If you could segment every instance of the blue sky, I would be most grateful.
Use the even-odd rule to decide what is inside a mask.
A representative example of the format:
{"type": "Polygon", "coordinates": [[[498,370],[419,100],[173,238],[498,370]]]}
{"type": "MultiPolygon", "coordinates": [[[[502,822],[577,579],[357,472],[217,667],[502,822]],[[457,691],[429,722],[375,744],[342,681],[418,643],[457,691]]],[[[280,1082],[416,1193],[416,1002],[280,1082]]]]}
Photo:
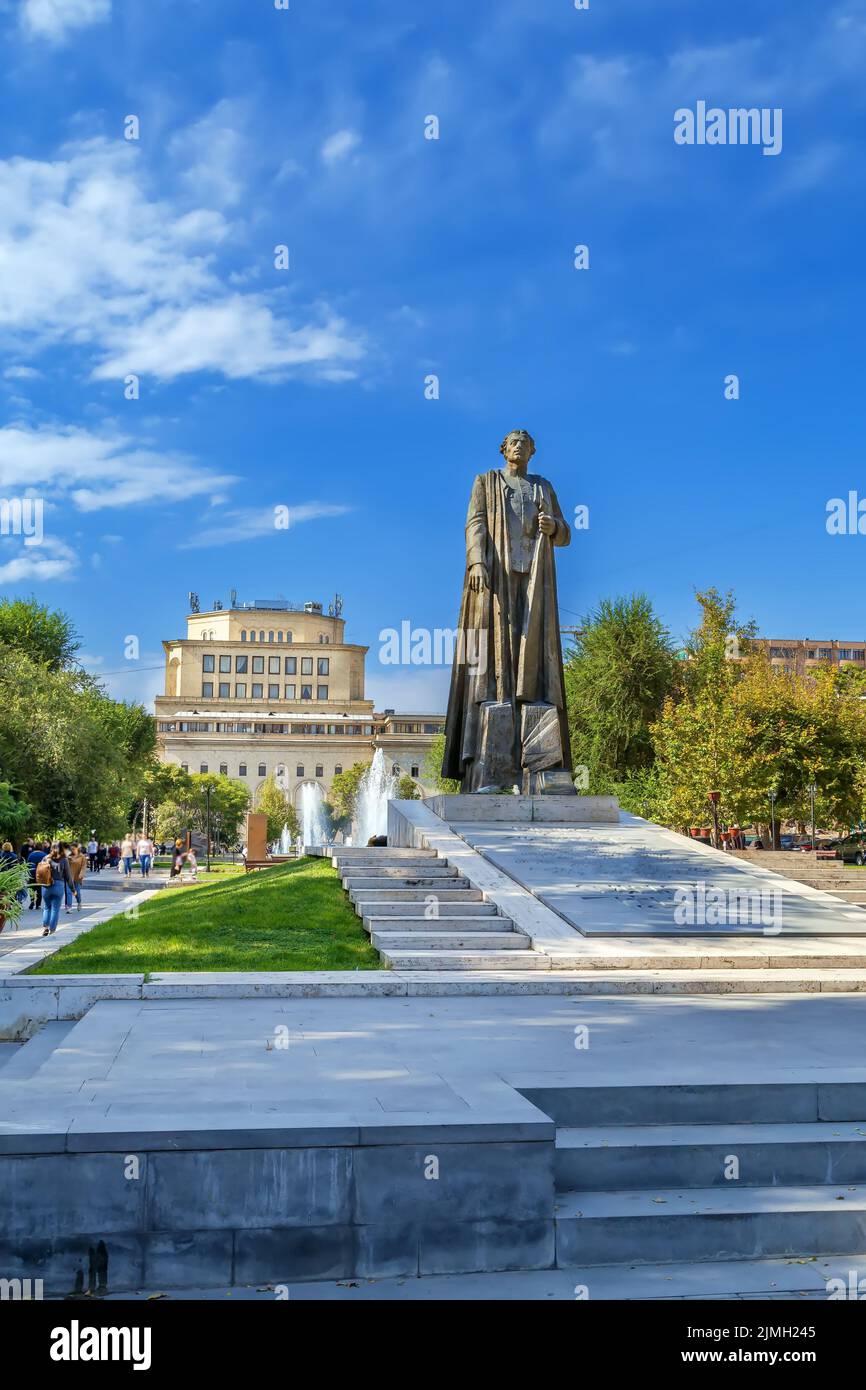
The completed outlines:
{"type": "Polygon", "coordinates": [[[455,625],[463,566],[463,520],[473,474],[499,463],[498,442],[511,426],[529,427],[539,444],[534,466],[555,483],[564,511],[588,504],[591,526],[558,555],[562,622],[574,622],[604,596],[644,589],[677,636],[693,623],[695,587],[730,587],[767,635],[862,638],[865,536],[829,537],[824,526],[828,499],[865,489],[863,216],[866,2],[694,4],[694,0],[594,0],[581,12],[568,0],[293,0],[287,12],[258,0],[0,0],[5,77],[0,98],[0,497],[45,497],[44,544],[0,537],[0,593],[32,594],[74,616],[91,666],[117,694],[148,699],[159,687],[160,639],[182,634],[187,594],[323,600],[343,594],[349,640],[369,643],[368,686],[379,707],[444,708],[447,672],[377,666],[378,633],[386,627],[455,625]],[[783,151],[772,158],[754,146],[677,146],[673,112],[697,104],[782,108],[783,151]],[[274,505],[288,505],[297,520],[287,532],[271,525],[274,505]],[[590,246],[590,270],[573,269],[574,245],[590,246]],[[127,635],[140,638],[140,661],[123,660],[127,635]],[[126,374],[140,376],[140,399],[124,399],[126,374]],[[289,246],[289,270],[274,269],[274,246],[289,246]],[[724,399],[727,375],[740,377],[740,399],[724,399]],[[123,139],[126,116],[139,118],[139,140],[123,139]],[[439,376],[439,400],[424,399],[427,375],[439,376]],[[427,116],[439,117],[439,140],[423,138],[427,116]]]}

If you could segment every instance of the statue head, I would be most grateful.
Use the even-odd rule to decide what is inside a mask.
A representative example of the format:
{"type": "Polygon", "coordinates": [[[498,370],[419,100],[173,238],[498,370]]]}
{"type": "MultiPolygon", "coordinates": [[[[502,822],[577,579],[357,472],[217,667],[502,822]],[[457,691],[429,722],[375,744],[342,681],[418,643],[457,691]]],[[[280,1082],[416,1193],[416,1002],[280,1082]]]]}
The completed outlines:
{"type": "Polygon", "coordinates": [[[510,432],[501,443],[500,450],[508,464],[522,473],[526,472],[530,460],[536,451],[535,441],[525,429],[517,429],[510,432]]]}

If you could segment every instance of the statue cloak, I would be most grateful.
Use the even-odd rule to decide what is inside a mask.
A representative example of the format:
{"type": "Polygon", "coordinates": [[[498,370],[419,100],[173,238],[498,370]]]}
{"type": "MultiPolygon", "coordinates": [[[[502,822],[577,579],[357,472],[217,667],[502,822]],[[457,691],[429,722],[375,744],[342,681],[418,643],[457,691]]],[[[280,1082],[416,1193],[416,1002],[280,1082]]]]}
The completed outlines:
{"type": "Polygon", "coordinates": [[[571,536],[552,485],[539,475],[527,475],[537,505],[557,521],[554,536],[537,535],[529,578],[525,615],[518,631],[512,620],[505,483],[501,470],[492,470],[475,478],[467,521],[467,559],[446,722],[442,776],[462,781],[479,748],[481,701],[511,702],[516,707],[523,702],[545,701],[559,710],[564,767],[570,771],[571,761],[565,701],[553,545],[568,545],[571,536]],[[477,594],[469,588],[469,569],[479,561],[487,565],[488,587],[477,594]]]}

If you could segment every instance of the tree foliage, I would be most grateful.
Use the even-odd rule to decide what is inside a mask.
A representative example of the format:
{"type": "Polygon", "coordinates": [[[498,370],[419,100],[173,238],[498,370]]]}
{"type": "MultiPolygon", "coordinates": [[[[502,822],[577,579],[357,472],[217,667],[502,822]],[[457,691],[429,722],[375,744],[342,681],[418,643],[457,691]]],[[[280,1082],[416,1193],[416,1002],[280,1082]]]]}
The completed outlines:
{"type": "Polygon", "coordinates": [[[129,809],[155,754],[155,724],[142,705],[118,703],[109,698],[94,679],[79,669],[58,668],[35,660],[18,646],[0,646],[0,777],[9,785],[12,798],[31,807],[26,830],[53,833],[61,830],[77,836],[87,836],[94,827],[101,837],[115,836],[125,829],[129,809]]]}
{"type": "Polygon", "coordinates": [[[157,806],[156,821],[157,838],[164,841],[172,840],[188,829],[206,833],[208,809],[207,789],[210,788],[210,815],[211,835],[215,835],[217,823],[222,839],[227,843],[237,842],[242,818],[250,803],[250,791],[240,781],[216,774],[189,774],[176,767],[172,780],[170,794],[164,796],[157,806]]]}
{"type": "Polygon", "coordinates": [[[276,783],[274,776],[270,774],[262,784],[257,797],[256,810],[261,813],[267,815],[267,836],[269,843],[279,840],[286,825],[289,829],[289,833],[293,842],[300,836],[301,830],[297,812],[282,789],[276,783]]]}
{"type": "Polygon", "coordinates": [[[43,665],[54,671],[70,668],[76,664],[76,655],[81,645],[69,617],[37,603],[35,599],[21,600],[0,599],[0,645],[23,653],[39,665],[43,665]]]}
{"type": "Polygon", "coordinates": [[[446,794],[454,794],[459,793],[461,784],[458,780],[446,778],[442,776],[445,748],[445,735],[443,731],[432,738],[427,750],[424,763],[424,773],[425,781],[432,784],[439,792],[446,794]]]}
{"type": "Polygon", "coordinates": [[[651,727],[660,714],[664,702],[676,688],[679,672],[669,633],[654,613],[647,596],[641,594],[605,601],[583,621],[581,631],[564,664],[567,706],[574,767],[585,766],[589,773],[589,791],[600,792],[650,766],[653,760],[651,727]]]}
{"type": "Polygon", "coordinates": [[[333,823],[336,829],[346,828],[353,819],[358,788],[363,776],[370,766],[369,762],[357,762],[341,773],[335,775],[332,781],[329,798],[329,805],[333,823]]]}

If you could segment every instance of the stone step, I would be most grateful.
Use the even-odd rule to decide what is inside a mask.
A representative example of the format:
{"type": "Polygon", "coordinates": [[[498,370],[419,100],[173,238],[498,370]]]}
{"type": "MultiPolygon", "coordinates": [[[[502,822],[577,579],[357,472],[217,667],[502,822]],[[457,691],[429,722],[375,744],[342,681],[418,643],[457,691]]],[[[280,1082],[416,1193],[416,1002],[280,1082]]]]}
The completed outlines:
{"type": "Polygon", "coordinates": [[[36,1034],[16,1050],[15,1055],[6,1062],[2,1070],[3,1080],[20,1080],[33,1077],[61,1044],[75,1025],[75,1020],[45,1022],[36,1034]]]}
{"type": "Polygon", "coordinates": [[[436,882],[420,887],[416,885],[412,887],[384,888],[374,880],[372,886],[359,888],[354,886],[349,893],[354,904],[412,902],[423,906],[429,898],[435,898],[439,903],[454,902],[483,901],[483,895],[480,890],[471,888],[460,880],[450,883],[448,887],[437,887],[436,882]]]}
{"type": "MultiPolygon", "coordinates": [[[[366,922],[370,918],[398,917],[406,921],[410,919],[433,920],[424,918],[429,908],[422,897],[417,903],[411,901],[359,903],[355,906],[366,922]]],[[[495,904],[482,901],[465,901],[465,896],[453,902],[439,902],[438,909],[440,919],[445,918],[460,917],[467,918],[497,916],[497,909],[495,904]]]]}
{"type": "Polygon", "coordinates": [[[866,1183],[866,1125],[824,1121],[798,1124],[712,1124],[596,1126],[558,1129],[556,1140],[556,1183],[559,1190],[572,1191],[744,1186],[817,1185],[824,1183],[866,1183]],[[734,1157],[738,1164],[736,1180],[725,1176],[734,1157]]]}
{"type": "Polygon", "coordinates": [[[348,891],[367,891],[378,888],[386,892],[390,889],[404,890],[415,889],[426,889],[430,890],[447,888],[453,891],[464,891],[469,889],[469,881],[449,875],[428,875],[422,876],[403,875],[399,877],[359,876],[350,875],[342,879],[342,886],[348,891]]]}
{"type": "Polygon", "coordinates": [[[396,870],[430,869],[442,866],[445,862],[433,856],[424,858],[416,857],[401,859],[393,858],[384,851],[385,858],[379,859],[333,857],[332,864],[341,874],[349,870],[357,873],[368,872],[378,872],[382,869],[388,868],[396,870]]]}
{"type": "Polygon", "coordinates": [[[496,934],[509,933],[525,939],[522,934],[516,933],[510,918],[483,916],[446,916],[438,918],[382,916],[370,915],[364,913],[363,924],[366,931],[381,935],[397,933],[414,937],[430,933],[447,934],[496,934]]]}
{"type": "Polygon", "coordinates": [[[389,949],[381,952],[383,962],[391,969],[406,971],[494,971],[498,970],[517,971],[545,971],[549,969],[549,958],[540,953],[528,950],[524,951],[439,950],[426,952],[395,951],[389,949]]]}
{"type": "Polygon", "coordinates": [[[333,858],[367,858],[372,859],[380,855],[388,859],[437,858],[437,851],[423,848],[387,846],[382,847],[364,846],[339,846],[333,852],[333,858]]]}
{"type": "Polygon", "coordinates": [[[392,881],[411,881],[415,879],[434,879],[459,878],[458,869],[437,862],[419,868],[363,866],[340,869],[340,877],[344,883],[366,877],[385,883],[392,881]]]}
{"type": "Polygon", "coordinates": [[[521,1093],[562,1128],[592,1128],[603,1126],[757,1125],[829,1123],[861,1126],[866,1131],[866,1081],[790,1081],[680,1084],[576,1085],[569,1078],[519,1078],[514,1084],[521,1093]]]}
{"type": "Polygon", "coordinates": [[[861,1252],[866,1246],[866,1187],[847,1185],[810,1185],[794,1187],[740,1187],[730,1182],[723,1188],[658,1189],[644,1192],[614,1191],[559,1194],[556,1204],[557,1265],[561,1267],[626,1263],[630,1266],[648,1263],[721,1260],[791,1255],[800,1257],[861,1252]]]}
{"type": "Polygon", "coordinates": [[[518,932],[490,932],[484,933],[476,931],[462,932],[457,929],[424,932],[374,931],[371,935],[372,945],[378,950],[391,954],[402,951],[446,951],[450,952],[467,951],[505,951],[509,952],[526,951],[530,946],[530,939],[518,932]]]}

